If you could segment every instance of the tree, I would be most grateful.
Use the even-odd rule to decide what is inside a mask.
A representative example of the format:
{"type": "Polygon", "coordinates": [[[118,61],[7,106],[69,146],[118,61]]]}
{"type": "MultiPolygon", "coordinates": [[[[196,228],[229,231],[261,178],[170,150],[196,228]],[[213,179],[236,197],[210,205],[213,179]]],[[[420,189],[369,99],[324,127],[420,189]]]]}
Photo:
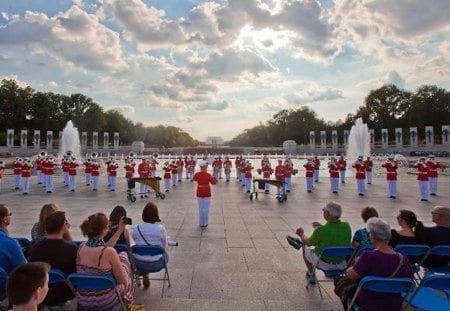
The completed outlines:
{"type": "Polygon", "coordinates": [[[32,88],[28,86],[23,88],[19,87],[16,81],[12,80],[4,80],[1,81],[0,92],[0,122],[2,130],[5,130],[9,128],[14,129],[28,129],[29,125],[27,119],[29,115],[30,102],[34,92],[32,88]]]}

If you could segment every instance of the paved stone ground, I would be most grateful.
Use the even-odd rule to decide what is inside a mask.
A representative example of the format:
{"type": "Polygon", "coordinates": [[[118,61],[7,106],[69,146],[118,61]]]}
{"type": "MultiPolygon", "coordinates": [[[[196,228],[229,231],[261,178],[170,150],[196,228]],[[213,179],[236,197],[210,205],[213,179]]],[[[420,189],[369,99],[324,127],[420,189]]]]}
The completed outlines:
{"type": "MultiPolygon", "coordinates": [[[[437,204],[450,205],[450,177],[442,176],[439,181],[439,196],[431,198],[430,202],[419,202],[415,177],[411,175],[400,176],[398,200],[387,198],[386,182],[382,177],[374,178],[373,184],[369,186],[365,197],[357,197],[355,180],[349,178],[338,195],[331,194],[328,179],[322,178],[311,194],[306,193],[304,179],[300,177],[293,177],[293,192],[289,194],[287,202],[280,204],[272,194],[259,193],[258,199],[251,201],[234,178],[228,185],[223,179],[214,187],[209,226],[203,230],[198,227],[198,216],[194,184],[185,180],[168,194],[165,200],[150,198],[158,203],[162,220],[173,240],[177,240],[181,244],[169,250],[170,256],[169,269],[173,287],[166,290],[165,298],[160,298],[161,282],[153,281],[150,290],[139,288],[137,292],[137,302],[144,303],[149,310],[342,310],[339,301],[333,294],[331,283],[324,284],[324,297],[322,301],[315,285],[306,291],[305,270],[300,253],[287,244],[285,236],[292,233],[299,226],[305,226],[307,234],[312,231],[311,223],[317,220],[322,221],[322,207],[327,201],[335,200],[344,206],[343,219],[349,221],[353,230],[361,226],[360,212],[361,206],[370,205],[376,207],[382,217],[392,225],[396,225],[395,217],[400,209],[412,209],[425,224],[430,225],[431,208],[437,204]]],[[[8,205],[13,212],[9,235],[30,237],[30,229],[37,219],[41,205],[54,201],[65,211],[71,224],[74,239],[83,240],[78,225],[89,215],[95,212],[109,213],[115,205],[120,204],[126,207],[135,225],[140,222],[142,209],[147,199],[138,199],[134,204],[126,200],[124,179],[120,178],[118,191],[110,193],[105,186],[105,176],[101,181],[101,190],[94,192],[79,180],[77,191],[72,193],[62,186],[62,178],[57,177],[54,194],[47,194],[33,181],[30,195],[24,196],[19,190],[12,190],[12,176],[4,176],[0,201],[8,205]]]]}

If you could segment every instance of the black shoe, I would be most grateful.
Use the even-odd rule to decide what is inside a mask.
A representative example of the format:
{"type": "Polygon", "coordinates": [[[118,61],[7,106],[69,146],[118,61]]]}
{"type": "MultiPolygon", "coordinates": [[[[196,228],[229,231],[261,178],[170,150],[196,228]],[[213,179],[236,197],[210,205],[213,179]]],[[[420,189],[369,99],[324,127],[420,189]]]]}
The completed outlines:
{"type": "Polygon", "coordinates": [[[390,196],[391,199],[396,199],[396,196],[390,196]]]}
{"type": "Polygon", "coordinates": [[[306,191],[309,193],[310,193],[313,191],[311,190],[306,191]]]}
{"type": "Polygon", "coordinates": [[[421,201],[428,201],[428,199],[421,199],[421,201]]]}
{"type": "Polygon", "coordinates": [[[430,193],[430,195],[434,196],[438,195],[435,193],[430,193]]]}
{"type": "Polygon", "coordinates": [[[360,196],[364,196],[364,194],[362,193],[357,194],[360,196]]]}
{"type": "Polygon", "coordinates": [[[337,191],[333,191],[334,195],[335,194],[339,193],[337,191]]]}
{"type": "Polygon", "coordinates": [[[72,189],[69,191],[73,192],[76,190],[72,189]]]}
{"type": "Polygon", "coordinates": [[[286,238],[289,244],[293,247],[298,250],[301,248],[302,244],[301,240],[297,238],[287,235],[286,238]]]}

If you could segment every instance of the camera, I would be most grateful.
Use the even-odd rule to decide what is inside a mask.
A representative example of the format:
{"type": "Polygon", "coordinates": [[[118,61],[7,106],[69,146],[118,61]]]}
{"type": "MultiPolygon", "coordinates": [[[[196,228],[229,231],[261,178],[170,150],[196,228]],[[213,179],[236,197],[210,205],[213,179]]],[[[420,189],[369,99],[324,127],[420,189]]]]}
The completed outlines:
{"type": "Polygon", "coordinates": [[[123,220],[124,223],[128,225],[131,225],[132,223],[132,219],[128,217],[124,217],[123,220]]]}

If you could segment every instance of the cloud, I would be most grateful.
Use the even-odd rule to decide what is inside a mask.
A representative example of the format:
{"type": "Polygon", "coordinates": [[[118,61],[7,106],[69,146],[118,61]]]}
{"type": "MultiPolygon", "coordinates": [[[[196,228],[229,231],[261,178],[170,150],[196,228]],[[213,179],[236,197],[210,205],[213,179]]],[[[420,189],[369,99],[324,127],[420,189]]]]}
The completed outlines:
{"type": "Polygon", "coordinates": [[[49,80],[48,85],[53,88],[58,87],[58,83],[54,81],[50,81],[49,80]]]}
{"type": "Polygon", "coordinates": [[[126,65],[122,58],[119,34],[101,24],[96,16],[87,13],[77,6],[72,6],[68,10],[53,17],[49,17],[43,13],[27,11],[23,17],[16,16],[5,26],[0,28],[0,46],[25,46],[35,53],[47,54],[64,64],[86,70],[103,71],[114,71],[123,69],[126,65]]]}
{"type": "Polygon", "coordinates": [[[396,85],[399,88],[404,88],[405,82],[398,72],[394,70],[390,72],[389,73],[387,77],[387,83],[396,85]]]}
{"type": "Polygon", "coordinates": [[[18,86],[24,88],[29,86],[30,85],[26,82],[19,80],[17,75],[16,75],[10,74],[12,75],[0,75],[0,83],[3,80],[12,80],[16,82],[18,86]]]}
{"type": "Polygon", "coordinates": [[[326,86],[320,86],[316,84],[312,84],[305,89],[304,90],[288,94],[282,97],[289,103],[296,105],[304,105],[309,103],[334,100],[344,98],[342,90],[326,86]]]}
{"type": "Polygon", "coordinates": [[[196,109],[199,110],[212,110],[221,111],[226,109],[229,105],[227,101],[220,101],[222,102],[206,103],[201,103],[196,106],[196,109]]]}
{"type": "Polygon", "coordinates": [[[135,109],[133,106],[129,105],[114,105],[109,109],[112,110],[118,111],[121,113],[126,117],[131,115],[135,113],[135,109]]]}

